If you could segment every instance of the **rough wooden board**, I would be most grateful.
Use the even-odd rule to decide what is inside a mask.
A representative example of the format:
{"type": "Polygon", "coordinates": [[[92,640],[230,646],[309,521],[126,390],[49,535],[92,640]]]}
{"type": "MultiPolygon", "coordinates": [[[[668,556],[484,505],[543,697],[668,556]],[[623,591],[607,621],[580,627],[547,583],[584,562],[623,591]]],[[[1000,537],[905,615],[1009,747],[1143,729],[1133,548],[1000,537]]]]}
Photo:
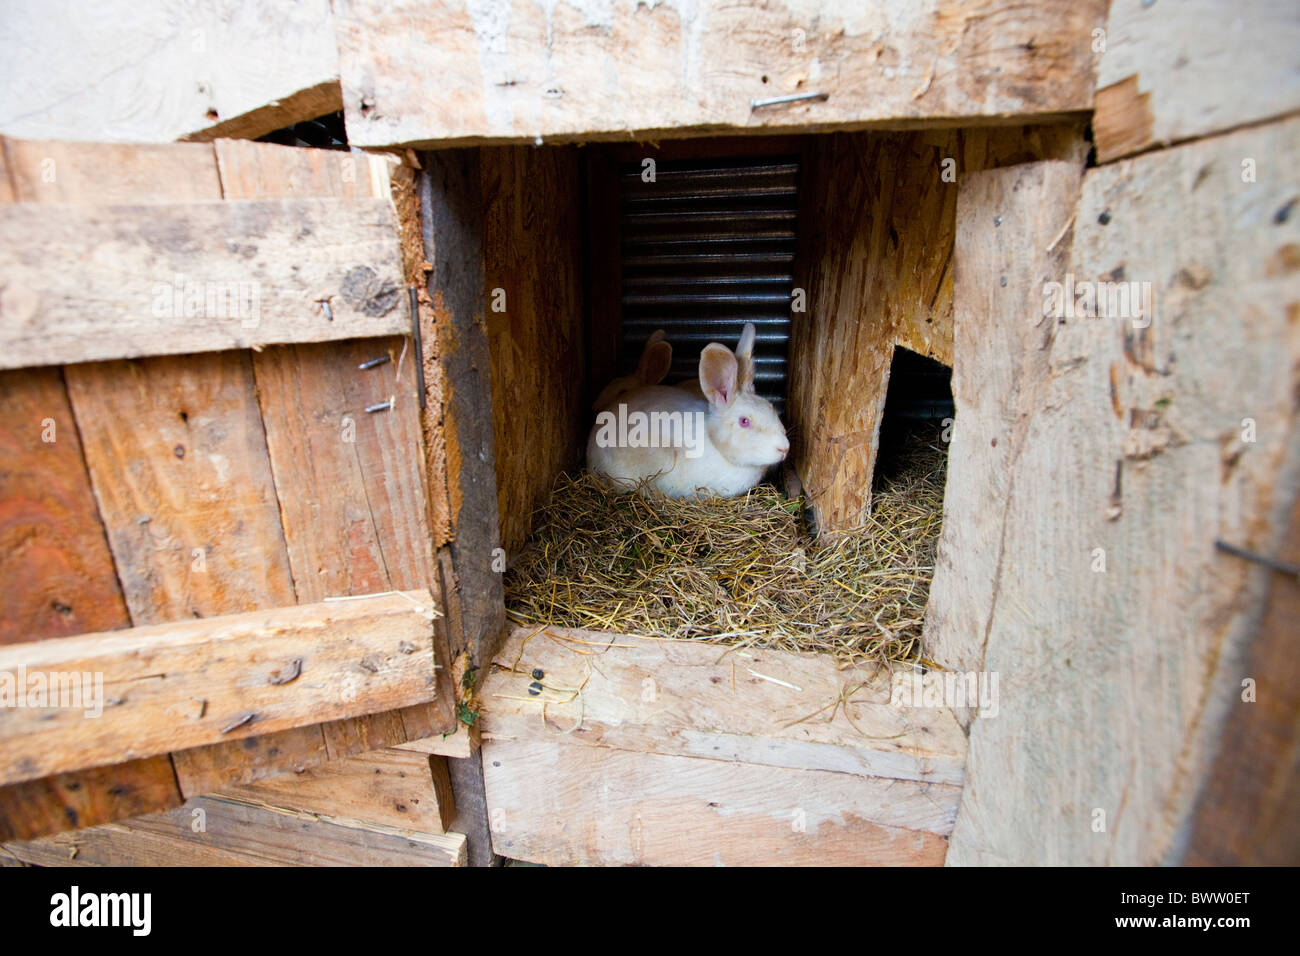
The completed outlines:
{"type": "MultiPolygon", "coordinates": [[[[1239,685],[1248,678],[1256,682],[1254,700],[1244,701],[1245,687],[1231,707],[1212,769],[1207,775],[1187,837],[1187,849],[1180,863],[1187,865],[1244,866],[1300,864],[1300,819],[1294,811],[1300,802],[1300,659],[1293,647],[1296,622],[1300,620],[1300,580],[1277,571],[1270,576],[1268,597],[1263,616],[1237,671],[1239,685]]],[[[1298,495],[1278,557],[1295,565],[1300,564],[1300,499],[1298,495]]]]}
{"type": "Polygon", "coordinates": [[[522,548],[531,526],[533,512],[543,504],[559,472],[577,467],[589,422],[589,409],[582,403],[583,363],[581,239],[578,156],[575,148],[500,147],[481,151],[484,216],[485,286],[490,292],[486,321],[492,361],[493,415],[501,541],[509,556],[522,548]],[[504,294],[504,311],[494,309],[496,290],[504,294]]]}
{"type": "Polygon", "coordinates": [[[0,652],[0,673],[15,675],[8,694],[23,693],[38,676],[65,689],[69,704],[7,707],[0,716],[0,737],[4,742],[0,780],[7,783],[256,735],[348,716],[374,713],[427,701],[433,698],[432,595],[424,589],[351,599],[5,646],[0,652]]]}
{"type": "Polygon", "coordinates": [[[129,626],[130,622],[93,497],[80,441],[59,368],[0,372],[0,582],[0,645],[129,626]]]}
{"type": "Polygon", "coordinates": [[[284,774],[254,783],[223,789],[216,797],[277,810],[286,810],[347,825],[382,825],[430,833],[445,833],[444,815],[434,784],[427,755],[394,749],[383,749],[352,757],[328,762],[296,774],[284,774]]]}
{"type": "MultiPolygon", "coordinates": [[[[266,349],[252,357],[298,602],[311,602],[327,596],[427,586],[439,595],[429,539],[414,354],[406,337],[266,349]],[[368,414],[363,410],[388,398],[399,399],[391,411],[368,414]],[[386,354],[389,363],[367,371],[359,364],[386,354]],[[329,487],[328,495],[312,492],[329,487]]],[[[388,199],[390,159],[355,153],[293,148],[221,139],[214,145],[226,199],[256,199],[352,197],[388,199]]],[[[455,726],[455,687],[445,668],[439,668],[437,698],[433,704],[323,725],[324,743],[331,758],[373,750],[455,726]]],[[[315,751],[315,741],[303,738],[309,731],[295,730],[264,744],[284,755],[315,751]]],[[[435,622],[436,659],[449,660],[444,621],[435,622]]],[[[193,762],[184,760],[184,784],[196,788],[206,785],[193,762]]],[[[231,747],[230,764],[239,765],[244,758],[231,747]]]]}
{"type": "Polygon", "coordinates": [[[164,203],[213,199],[221,196],[212,146],[199,144],[133,145],[35,140],[7,139],[4,145],[12,159],[15,201],[83,205],[164,203]],[[167,177],[167,182],[159,182],[160,175],[167,177]]]}
{"type": "Polygon", "coordinates": [[[1184,0],[1178,3],[1147,4],[1139,0],[1113,0],[1106,28],[1106,50],[1099,63],[1094,129],[1098,161],[1104,163],[1151,147],[1198,137],[1283,115],[1300,108],[1300,18],[1290,0],[1242,0],[1228,5],[1214,0],[1184,0]]]}
{"type": "Polygon", "coordinates": [[[18,203],[0,207],[0,366],[13,367],[219,350],[277,343],[322,341],[400,333],[409,327],[390,203],[382,199],[200,202],[159,205],[52,206],[18,203]],[[76,270],[51,270],[50,262],[78,262],[76,270]]]}
{"type": "MultiPolygon", "coordinates": [[[[1067,319],[1036,359],[1047,366],[1020,451],[1011,468],[1002,547],[986,541],[959,566],[991,576],[994,600],[983,667],[1001,673],[1002,713],[972,724],[968,780],[949,858],[953,863],[1146,864],[1175,860],[1184,846],[1193,801],[1206,780],[1226,716],[1240,693],[1240,653],[1264,610],[1266,571],[1214,550],[1216,538],[1266,555],[1278,552],[1300,483],[1297,407],[1300,218],[1280,214],[1300,191],[1294,167],[1300,124],[1293,119],[1093,169],[1084,180],[1067,268],[1080,280],[1112,276],[1121,265],[1128,280],[1152,282],[1155,317],[1146,331],[1117,319],[1067,319]],[[1259,162],[1257,182],[1242,182],[1242,157],[1259,162]],[[1246,417],[1256,422],[1256,442],[1241,441],[1246,417]],[[1093,572],[1096,547],[1105,551],[1106,573],[1093,572]],[[1092,831],[1097,809],[1105,812],[1106,832],[1092,831]]],[[[1024,318],[1023,304],[1043,292],[1021,288],[1006,322],[1024,318]]],[[[994,378],[1023,358],[1007,355],[1002,368],[982,370],[994,378]]],[[[991,211],[971,207],[978,223],[991,211]]]]}
{"type": "Polygon", "coordinates": [[[43,778],[0,787],[0,841],[27,840],[66,830],[178,807],[182,801],[171,759],[163,755],[43,778]]]}
{"type": "Polygon", "coordinates": [[[574,629],[517,628],[496,656],[494,669],[483,684],[483,731],[493,737],[568,743],[812,770],[820,770],[958,785],[962,782],[966,740],[963,732],[946,709],[914,709],[891,705],[889,677],[864,671],[839,671],[831,658],[772,650],[736,650],[690,642],[665,641],[574,629]],[[543,670],[543,692],[533,697],[528,690],[535,669],[543,670]]]}
{"type": "MultiPolygon", "coordinates": [[[[219,198],[212,149],[195,147],[149,148],[137,153],[110,147],[98,154],[93,146],[2,140],[0,144],[13,185],[12,194],[29,202],[182,201],[219,198]],[[105,176],[95,157],[115,163],[113,176],[105,176]]],[[[32,837],[74,826],[87,826],[127,816],[172,809],[182,801],[172,760],[162,756],[0,788],[0,815],[14,836],[32,837]]],[[[106,612],[116,603],[122,616],[87,622],[84,630],[107,629],[129,625],[112,559],[105,558],[98,590],[107,595],[101,607],[106,612]]],[[[61,487],[75,480],[72,470],[44,476],[47,487],[61,487]]],[[[87,482],[83,509],[96,517],[82,528],[102,526],[87,482]]],[[[70,435],[77,438],[77,428],[69,412],[62,434],[65,451],[70,435]]],[[[95,549],[95,541],[85,541],[79,551],[88,562],[95,549]]],[[[65,393],[51,396],[54,403],[66,409],[70,403],[65,393]]],[[[52,374],[44,372],[13,380],[27,383],[52,374]]],[[[27,639],[42,633],[34,628],[27,639]]],[[[33,387],[24,383],[17,391],[33,387]]],[[[72,461],[60,463],[72,469],[72,461]]]]}
{"type": "Polygon", "coordinates": [[[136,625],[295,604],[248,353],[224,352],[203,355],[69,366],[65,372],[93,484],[133,621],[136,625]]]}
{"type": "Polygon", "coordinates": [[[479,726],[468,727],[463,724],[458,724],[456,731],[448,735],[437,735],[415,739],[397,745],[397,749],[409,750],[431,755],[458,758],[466,758],[479,749],[481,737],[479,726]]]}
{"type": "MultiPolygon", "coordinates": [[[[954,291],[955,355],[952,383],[956,411],[945,491],[944,522],[937,551],[924,632],[925,654],[953,672],[981,671],[1007,538],[1021,532],[1008,524],[1007,507],[1015,462],[1023,450],[1048,368],[1043,358],[1055,332],[1054,322],[1042,320],[1043,283],[1063,274],[1069,250],[1069,234],[1083,169],[1065,161],[1025,164],[968,176],[963,182],[957,206],[954,291]]],[[[1088,469],[1113,467],[1113,462],[1098,461],[1088,469]]]]}
{"type": "Polygon", "coordinates": [[[176,810],[26,843],[4,843],[3,850],[27,862],[45,866],[461,866],[465,865],[465,838],[458,833],[440,834],[390,828],[364,828],[314,820],[230,801],[195,797],[176,810]]]}
{"type": "Polygon", "coordinates": [[[7,65],[7,80],[0,92],[0,132],[10,136],[99,142],[162,143],[188,137],[238,136],[250,138],[339,109],[338,64],[329,0],[307,0],[289,5],[265,4],[252,0],[184,1],[163,6],[122,2],[100,3],[91,8],[65,0],[13,0],[0,13],[0,61],[7,65]]]}
{"type": "Polygon", "coordinates": [[[822,530],[844,530],[860,525],[869,506],[879,427],[887,392],[892,349],[898,344],[952,365],[952,255],[957,194],[965,176],[975,170],[1044,158],[1069,158],[1082,168],[1085,145],[1078,125],[1059,125],[897,133],[857,133],[817,138],[806,151],[800,215],[801,245],[799,286],[807,291],[807,313],[793,313],[788,407],[795,437],[794,461],[822,530]]]}
{"type": "Polygon", "coordinates": [[[393,6],[372,0],[346,0],[335,7],[349,141],[363,147],[403,144],[529,142],[537,137],[626,139],[711,133],[781,131],[792,127],[843,128],[890,122],[990,118],[1087,110],[1092,106],[1095,65],[1088,34],[1104,22],[1106,2],[1013,4],[995,0],[961,3],[951,0],[920,6],[904,0],[851,8],[821,0],[787,0],[760,5],[719,2],[642,4],[626,0],[546,7],[520,1],[483,6],[444,1],[393,6]],[[754,100],[815,91],[830,98],[751,110],[754,100]],[[437,96],[426,78],[437,77],[437,96]]]}
{"type": "Polygon", "coordinates": [[[388,158],[354,151],[302,148],[238,139],[217,139],[213,144],[224,198],[241,200],[295,198],[388,198],[388,158]]]}
{"type": "Polygon", "coordinates": [[[482,752],[495,849],[503,856],[551,865],[941,865],[960,789],[932,784],[599,748],[535,740],[485,740],[482,752]]]}

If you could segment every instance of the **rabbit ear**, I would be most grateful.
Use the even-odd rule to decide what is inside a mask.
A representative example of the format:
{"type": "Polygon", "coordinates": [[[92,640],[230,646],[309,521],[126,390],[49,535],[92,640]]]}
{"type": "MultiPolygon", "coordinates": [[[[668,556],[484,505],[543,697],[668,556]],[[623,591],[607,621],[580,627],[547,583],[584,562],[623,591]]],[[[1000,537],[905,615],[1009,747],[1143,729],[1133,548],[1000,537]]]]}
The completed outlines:
{"type": "Polygon", "coordinates": [[[665,334],[663,330],[656,330],[645,346],[638,366],[637,377],[647,385],[659,384],[668,375],[672,361],[672,346],[664,340],[665,334]]]}
{"type": "Polygon", "coordinates": [[[738,361],[735,355],[725,346],[718,343],[710,343],[701,353],[699,369],[700,384],[705,397],[714,405],[725,408],[733,402],[737,394],[738,361]]]}
{"type": "Polygon", "coordinates": [[[755,369],[753,359],[753,351],[756,334],[755,326],[751,323],[746,323],[735,353],[738,365],[738,384],[740,388],[752,388],[754,380],[755,369]]]}

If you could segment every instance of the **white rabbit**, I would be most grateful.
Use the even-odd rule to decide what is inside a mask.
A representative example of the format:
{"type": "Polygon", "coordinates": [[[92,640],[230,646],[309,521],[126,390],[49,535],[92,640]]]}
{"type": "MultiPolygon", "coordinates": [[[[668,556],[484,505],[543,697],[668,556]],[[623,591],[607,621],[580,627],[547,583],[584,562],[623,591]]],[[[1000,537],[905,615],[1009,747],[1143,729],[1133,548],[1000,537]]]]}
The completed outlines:
{"type": "Polygon", "coordinates": [[[755,326],[747,323],[735,353],[720,343],[710,343],[701,353],[699,368],[700,396],[682,387],[651,386],[635,388],[618,396],[617,406],[600,411],[588,441],[587,456],[589,468],[617,490],[630,490],[642,481],[674,498],[705,494],[733,497],[758,484],[766,468],[785,459],[790,447],[784,429],[772,405],[753,391],[755,326]]]}
{"type": "Polygon", "coordinates": [[[609,383],[602,391],[593,405],[593,410],[599,411],[613,405],[620,396],[636,388],[659,384],[667,375],[672,365],[672,347],[665,339],[665,330],[659,329],[654,332],[645,345],[635,374],[618,378],[609,383]]]}

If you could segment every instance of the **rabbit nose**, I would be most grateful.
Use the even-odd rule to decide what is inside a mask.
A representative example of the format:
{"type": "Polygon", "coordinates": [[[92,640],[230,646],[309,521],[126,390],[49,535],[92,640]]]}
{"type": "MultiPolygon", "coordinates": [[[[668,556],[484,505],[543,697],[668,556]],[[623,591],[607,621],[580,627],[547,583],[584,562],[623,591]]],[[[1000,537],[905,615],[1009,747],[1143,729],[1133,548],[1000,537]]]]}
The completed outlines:
{"type": "Polygon", "coordinates": [[[783,460],[787,455],[790,447],[788,442],[782,442],[776,449],[783,460]]]}

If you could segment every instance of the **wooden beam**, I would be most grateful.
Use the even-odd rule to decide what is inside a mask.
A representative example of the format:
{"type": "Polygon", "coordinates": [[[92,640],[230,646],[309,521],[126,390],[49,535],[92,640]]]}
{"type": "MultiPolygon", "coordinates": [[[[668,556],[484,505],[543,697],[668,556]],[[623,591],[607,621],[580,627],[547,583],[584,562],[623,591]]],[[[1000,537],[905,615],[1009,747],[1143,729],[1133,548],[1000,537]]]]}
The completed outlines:
{"type": "Polygon", "coordinates": [[[6,5],[0,39],[0,62],[7,64],[7,81],[0,91],[0,133],[20,137],[129,143],[163,143],[183,138],[256,137],[291,124],[338,110],[341,104],[333,23],[328,0],[307,0],[287,5],[269,5],[252,0],[221,0],[215,3],[184,2],[166,8],[111,1],[88,9],[69,0],[17,0],[6,5]]]}
{"type": "Polygon", "coordinates": [[[446,757],[467,758],[479,749],[481,741],[481,733],[479,725],[470,726],[460,723],[452,734],[431,736],[415,739],[396,745],[398,749],[415,751],[429,755],[438,755],[446,757]]]}
{"type": "Polygon", "coordinates": [[[0,274],[6,283],[0,298],[0,366],[5,368],[241,348],[285,342],[323,341],[403,333],[409,326],[390,202],[382,200],[313,200],[221,201],[156,205],[50,206],[21,203],[0,206],[0,274]],[[78,263],[77,269],[51,269],[51,262],[78,263]]]}
{"type": "Polygon", "coordinates": [[[686,8],[621,0],[588,9],[569,5],[547,8],[516,0],[485,9],[446,0],[395,9],[377,0],[346,0],[335,5],[348,138],[356,146],[488,144],[546,139],[650,139],[723,133],[761,133],[802,128],[843,129],[902,123],[968,124],[1091,109],[1096,69],[1089,34],[1105,22],[1106,0],[1020,4],[1000,0],[948,1],[922,6],[903,0],[850,9],[832,2],[739,4],[710,0],[686,8]],[[753,106],[754,100],[820,94],[794,103],[753,106]],[[429,96],[428,76],[438,76],[439,96],[429,96]]]}
{"type": "MultiPolygon", "coordinates": [[[[1268,569],[1216,550],[1216,539],[1264,555],[1280,554],[1300,485],[1295,371],[1300,362],[1298,327],[1300,219],[1292,212],[1300,181],[1293,163],[1300,122],[1294,118],[1097,167],[1085,175],[1069,238],[1070,211],[1022,168],[982,174],[960,198],[959,230],[971,245],[1007,255],[958,259],[958,283],[971,282],[970,316],[1010,326],[1041,316],[1028,355],[1007,350],[971,372],[999,390],[1014,381],[1020,390],[974,414],[959,405],[954,440],[984,417],[1003,423],[997,446],[1013,445],[997,498],[979,503],[998,514],[939,566],[930,608],[953,570],[992,596],[946,625],[987,636],[980,668],[1002,675],[999,717],[971,724],[968,778],[948,860],[954,863],[1145,865],[1178,861],[1188,843],[1195,800],[1204,789],[1227,720],[1241,702],[1244,652],[1266,606],[1268,569]],[[1073,314],[1054,311],[1062,297],[1045,282],[1138,283],[1135,306],[1124,307],[1113,285],[1099,316],[1076,285],[1073,314]],[[1026,248],[996,234],[1007,229],[1039,238],[1026,248]],[[1243,157],[1257,160],[1256,176],[1243,178],[1243,157]],[[1029,246],[1042,268],[1025,272],[1029,246]]],[[[960,526],[954,471],[949,478],[945,533],[960,526]]],[[[954,468],[971,462],[953,447],[954,468]]],[[[1264,760],[1287,759],[1268,748],[1264,760]]]]}
{"type": "Polygon", "coordinates": [[[320,764],[293,774],[284,774],[251,783],[223,789],[220,798],[331,821],[345,825],[380,825],[432,833],[444,833],[454,814],[449,785],[440,793],[431,772],[428,755],[389,748],[320,764]]]}
{"type": "Polygon", "coordinates": [[[12,698],[0,715],[0,737],[4,742],[0,781],[11,782],[229,740],[423,702],[433,697],[432,594],[420,590],[181,622],[9,646],[0,651],[0,688],[12,698]]]}
{"type": "Polygon", "coordinates": [[[1156,146],[1179,142],[1282,116],[1300,108],[1300,83],[1295,50],[1300,49],[1300,20],[1289,0],[1243,0],[1227,6],[1215,0],[1184,0],[1176,4],[1151,4],[1136,0],[1113,0],[1104,35],[1105,52],[1100,61],[1093,131],[1100,164],[1156,146]]]}
{"type": "Polygon", "coordinates": [[[838,773],[626,751],[533,739],[485,740],[483,751],[486,786],[492,813],[494,847],[503,856],[551,865],[780,865],[789,866],[942,865],[960,788],[838,773]]]}
{"type": "Polygon", "coordinates": [[[346,826],[237,802],[195,797],[176,810],[25,843],[5,843],[0,850],[30,864],[47,866],[465,866],[465,837],[455,833],[442,834],[387,827],[346,826]]]}
{"type": "Polygon", "coordinates": [[[966,739],[950,712],[941,708],[913,709],[892,705],[888,675],[858,669],[840,670],[829,656],[772,650],[732,649],[699,643],[657,640],[575,629],[529,627],[516,629],[498,654],[483,687],[483,732],[491,739],[535,739],[727,761],[957,785],[963,781],[966,739]],[[543,693],[529,693],[535,670],[542,670],[543,693]]]}

